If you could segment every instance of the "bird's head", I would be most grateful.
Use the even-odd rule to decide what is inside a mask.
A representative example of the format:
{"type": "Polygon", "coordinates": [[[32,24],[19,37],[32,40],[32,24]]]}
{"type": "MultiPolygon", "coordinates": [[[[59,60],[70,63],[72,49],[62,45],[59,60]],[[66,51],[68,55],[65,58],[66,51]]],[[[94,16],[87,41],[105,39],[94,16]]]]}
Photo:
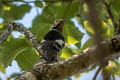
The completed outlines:
{"type": "Polygon", "coordinates": [[[55,20],[55,22],[51,25],[51,29],[49,30],[59,30],[57,31],[62,32],[64,23],[65,23],[65,19],[59,19],[55,20]]]}

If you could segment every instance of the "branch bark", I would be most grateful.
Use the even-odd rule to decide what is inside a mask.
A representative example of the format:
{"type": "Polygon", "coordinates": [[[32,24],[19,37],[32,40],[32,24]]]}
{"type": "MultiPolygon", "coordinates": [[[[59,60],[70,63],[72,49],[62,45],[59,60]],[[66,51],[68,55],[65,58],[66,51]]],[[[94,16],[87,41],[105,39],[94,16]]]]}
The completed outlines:
{"type": "Polygon", "coordinates": [[[13,30],[13,26],[10,24],[8,24],[8,28],[0,35],[0,43],[1,43],[6,40],[13,30]]]}
{"type": "Polygon", "coordinates": [[[29,29],[27,29],[21,25],[15,22],[12,21],[7,23],[7,28],[0,36],[0,43],[1,43],[6,40],[13,30],[19,31],[19,32],[23,33],[32,44],[34,48],[38,51],[39,55],[40,56],[41,56],[40,47],[40,42],[33,34],[29,29]]]}
{"type": "Polygon", "coordinates": [[[89,70],[94,69],[95,66],[99,64],[99,60],[97,60],[98,56],[96,56],[100,54],[104,55],[103,61],[116,57],[114,56],[118,56],[118,54],[120,47],[119,42],[120,44],[120,35],[118,35],[109,40],[103,41],[99,44],[90,48],[85,49],[85,50],[77,55],[75,55],[71,57],[68,59],[63,60],[55,63],[50,63],[43,61],[38,61],[38,63],[36,63],[32,70],[28,71],[25,72],[16,78],[16,80],[53,80],[57,79],[57,80],[61,79],[60,80],[71,76],[79,72],[81,72],[81,73],[89,70]],[[99,53],[99,54],[95,52],[99,51],[99,47],[103,47],[102,48],[105,53],[99,53]],[[30,76],[33,76],[33,79],[29,79],[30,76]]]}

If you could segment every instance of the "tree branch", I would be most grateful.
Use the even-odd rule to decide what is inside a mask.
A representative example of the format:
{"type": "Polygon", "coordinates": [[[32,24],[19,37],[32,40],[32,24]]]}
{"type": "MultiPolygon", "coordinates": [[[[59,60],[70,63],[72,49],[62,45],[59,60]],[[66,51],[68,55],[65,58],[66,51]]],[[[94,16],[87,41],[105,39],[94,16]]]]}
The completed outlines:
{"type": "Polygon", "coordinates": [[[40,60],[39,62],[35,64],[35,65],[31,71],[27,71],[23,74],[22,74],[15,79],[17,80],[21,80],[22,77],[23,79],[24,80],[29,80],[27,79],[31,76],[34,76],[34,79],[29,79],[32,80],[52,80],[57,79],[57,80],[61,79],[59,80],[72,76],[72,75],[77,73],[80,72],[84,72],[92,69],[97,65],[99,64],[99,60],[97,60],[98,56],[96,56],[100,54],[104,55],[103,60],[105,61],[112,58],[117,55],[120,49],[120,44],[119,46],[120,40],[120,35],[116,36],[109,40],[103,41],[99,44],[90,48],[85,49],[85,50],[77,55],[75,55],[65,60],[60,61],[55,63],[50,63],[43,61],[40,60]],[[99,53],[99,54],[95,52],[99,51],[99,47],[102,47],[104,52],[106,53],[99,53]]]}
{"type": "Polygon", "coordinates": [[[14,23],[11,23],[14,28],[14,30],[18,31],[24,34],[27,38],[32,44],[34,48],[38,51],[39,55],[41,55],[40,48],[40,41],[38,40],[37,39],[30,30],[27,29],[21,25],[17,23],[13,22],[14,23]]]}
{"type": "MultiPolygon", "coordinates": [[[[101,12],[97,11],[96,6],[96,1],[92,0],[85,0],[85,5],[86,5],[85,9],[87,9],[85,11],[87,15],[86,15],[88,18],[88,20],[91,26],[89,26],[93,29],[94,33],[92,36],[93,36],[94,42],[95,44],[99,44],[102,40],[103,42],[103,31],[104,31],[102,27],[102,23],[99,15],[101,15],[99,13],[101,12]]],[[[99,45],[99,50],[95,52],[99,55],[96,56],[99,56],[95,59],[98,60],[99,60],[100,63],[99,64],[100,67],[102,67],[106,65],[104,64],[105,62],[103,64],[103,61],[104,55],[100,54],[101,53],[105,53],[110,51],[103,52],[104,49],[100,46],[99,45]]]]}
{"type": "Polygon", "coordinates": [[[40,41],[38,40],[37,39],[32,33],[33,32],[29,32],[31,31],[27,29],[21,25],[17,23],[13,22],[9,22],[7,26],[8,26],[8,28],[5,32],[0,35],[0,43],[1,43],[8,38],[8,35],[14,30],[18,31],[24,34],[27,38],[32,44],[35,49],[37,50],[40,55],[41,55],[40,48],[40,41]]]}
{"type": "Polygon", "coordinates": [[[96,79],[101,69],[101,67],[99,67],[95,74],[93,78],[93,80],[97,80],[96,79]]]}
{"type": "Polygon", "coordinates": [[[4,31],[0,36],[0,43],[1,43],[6,40],[13,30],[13,26],[10,24],[8,24],[8,26],[7,30],[4,31]]]}

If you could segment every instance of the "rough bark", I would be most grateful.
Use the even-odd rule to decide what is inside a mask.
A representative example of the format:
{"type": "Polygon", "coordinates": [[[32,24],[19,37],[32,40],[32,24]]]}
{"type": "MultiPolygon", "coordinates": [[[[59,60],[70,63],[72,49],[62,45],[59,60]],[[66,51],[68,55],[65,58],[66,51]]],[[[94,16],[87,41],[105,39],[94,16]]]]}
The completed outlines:
{"type": "Polygon", "coordinates": [[[60,78],[60,80],[71,76],[79,72],[81,73],[89,70],[93,69],[95,66],[100,64],[100,62],[97,55],[101,54],[102,56],[103,54],[103,61],[105,61],[112,58],[112,59],[116,57],[114,56],[118,56],[120,47],[119,42],[120,44],[120,35],[118,35],[109,40],[104,41],[97,45],[90,48],[85,49],[85,50],[80,53],[69,58],[55,63],[48,63],[44,61],[38,61],[38,63],[36,63],[34,67],[29,71],[27,71],[23,73],[15,79],[18,80],[57,80],[55,79],[59,80],[60,78]],[[99,47],[101,47],[104,53],[98,53],[100,54],[96,53],[98,50],[99,52],[99,47]],[[32,77],[32,78],[29,77],[33,76],[32,77]]]}

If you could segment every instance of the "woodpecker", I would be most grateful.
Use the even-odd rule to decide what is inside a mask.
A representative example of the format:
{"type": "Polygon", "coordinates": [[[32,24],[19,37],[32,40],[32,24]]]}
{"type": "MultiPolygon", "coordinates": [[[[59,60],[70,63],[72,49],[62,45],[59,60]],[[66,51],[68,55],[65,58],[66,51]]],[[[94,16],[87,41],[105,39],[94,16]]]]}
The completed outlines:
{"type": "Polygon", "coordinates": [[[56,61],[60,58],[58,56],[60,52],[65,45],[65,40],[63,35],[62,34],[63,27],[65,20],[66,19],[59,19],[55,21],[51,26],[50,31],[46,34],[41,42],[41,50],[42,58],[47,61],[50,62],[56,61]]]}

